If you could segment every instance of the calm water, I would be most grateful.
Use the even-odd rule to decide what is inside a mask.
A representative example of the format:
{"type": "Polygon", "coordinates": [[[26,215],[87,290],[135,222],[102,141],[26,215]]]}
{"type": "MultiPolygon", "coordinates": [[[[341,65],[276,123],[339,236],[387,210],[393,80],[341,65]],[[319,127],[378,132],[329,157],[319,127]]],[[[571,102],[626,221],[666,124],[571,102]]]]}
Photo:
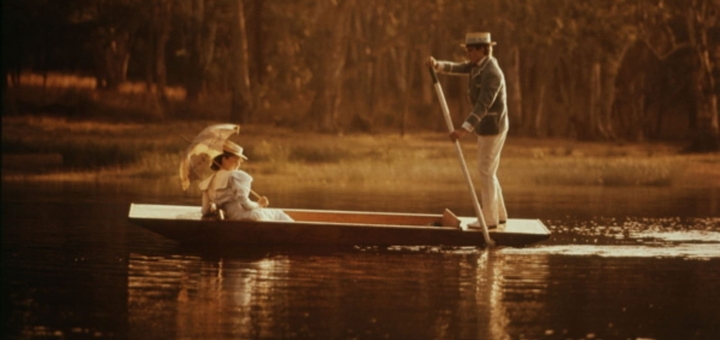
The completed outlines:
{"type": "MultiPolygon", "coordinates": [[[[37,338],[50,339],[99,338],[160,339],[720,339],[720,189],[536,188],[504,190],[512,217],[541,218],[553,232],[552,239],[528,248],[480,249],[399,248],[381,249],[194,249],[179,245],[126,222],[129,202],[194,204],[198,198],[189,194],[160,195],[152,183],[117,186],[101,185],[21,185],[2,183],[2,309],[4,335],[11,339],[37,338]]],[[[274,205],[286,207],[438,213],[447,207],[461,215],[473,215],[463,187],[438,190],[415,188],[409,191],[380,193],[360,189],[265,191],[274,205]]]]}

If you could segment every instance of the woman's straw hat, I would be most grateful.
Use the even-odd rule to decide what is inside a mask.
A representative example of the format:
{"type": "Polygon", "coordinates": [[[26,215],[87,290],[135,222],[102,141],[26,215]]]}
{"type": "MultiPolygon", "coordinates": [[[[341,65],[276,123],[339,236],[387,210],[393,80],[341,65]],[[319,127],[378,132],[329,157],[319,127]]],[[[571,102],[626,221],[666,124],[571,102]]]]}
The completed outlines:
{"type": "Polygon", "coordinates": [[[226,152],[233,154],[246,160],[248,159],[243,153],[243,148],[235,143],[227,139],[223,145],[223,151],[226,152]]]}

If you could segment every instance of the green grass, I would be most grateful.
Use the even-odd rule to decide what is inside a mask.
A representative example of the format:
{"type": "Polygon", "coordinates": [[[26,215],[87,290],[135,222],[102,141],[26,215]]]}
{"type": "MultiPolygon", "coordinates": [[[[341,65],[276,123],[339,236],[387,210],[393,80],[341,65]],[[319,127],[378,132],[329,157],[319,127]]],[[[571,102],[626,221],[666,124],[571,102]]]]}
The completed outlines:
{"type": "Polygon", "coordinates": [[[504,168],[517,168],[505,172],[508,177],[518,177],[523,178],[531,184],[538,185],[611,186],[670,186],[680,181],[686,167],[669,156],[648,158],[630,157],[563,157],[539,160],[533,159],[526,160],[516,159],[507,160],[503,165],[504,168]]]}
{"type": "MultiPolygon", "coordinates": [[[[338,135],[303,133],[264,126],[243,126],[240,135],[230,138],[244,147],[250,159],[244,166],[259,181],[297,186],[304,185],[358,186],[367,188],[410,187],[433,185],[463,185],[464,179],[454,148],[443,133],[420,133],[403,137],[392,134],[360,135],[338,135]]],[[[3,179],[83,180],[120,180],[138,178],[171,181],[177,177],[179,163],[189,140],[208,125],[222,122],[196,121],[133,124],[70,120],[48,117],[12,117],[2,117],[3,179]],[[56,157],[48,157],[54,166],[42,166],[42,157],[36,157],[24,167],[20,164],[10,164],[13,155],[25,155],[33,159],[32,155],[60,155],[61,161],[56,157]]],[[[505,147],[499,173],[503,186],[720,186],[720,154],[682,155],[679,146],[660,144],[614,145],[595,143],[580,143],[564,140],[514,139],[511,135],[505,147]]],[[[472,138],[466,138],[462,144],[471,175],[475,176],[475,146],[472,138]]]]}

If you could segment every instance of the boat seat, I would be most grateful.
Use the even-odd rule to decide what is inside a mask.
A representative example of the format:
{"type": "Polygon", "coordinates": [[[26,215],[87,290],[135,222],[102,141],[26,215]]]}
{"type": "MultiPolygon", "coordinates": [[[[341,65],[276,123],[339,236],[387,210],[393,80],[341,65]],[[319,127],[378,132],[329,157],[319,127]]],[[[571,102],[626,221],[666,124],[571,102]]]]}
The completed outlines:
{"type": "Polygon", "coordinates": [[[443,213],[441,221],[441,225],[447,227],[460,228],[460,225],[461,221],[453,212],[446,208],[443,213]]]}

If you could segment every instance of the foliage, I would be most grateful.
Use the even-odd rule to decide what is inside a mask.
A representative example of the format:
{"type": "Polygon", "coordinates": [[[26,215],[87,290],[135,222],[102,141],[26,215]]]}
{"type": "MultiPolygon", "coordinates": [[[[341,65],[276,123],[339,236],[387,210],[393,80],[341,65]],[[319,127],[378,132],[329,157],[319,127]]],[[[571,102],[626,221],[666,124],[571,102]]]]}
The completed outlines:
{"type": "MultiPolygon", "coordinates": [[[[412,129],[443,128],[423,62],[430,54],[442,59],[461,60],[464,56],[458,45],[467,31],[490,31],[499,43],[495,51],[508,80],[513,134],[541,137],[561,136],[593,140],[683,139],[702,133],[709,145],[718,140],[717,84],[720,77],[720,30],[717,24],[720,6],[717,0],[605,0],[590,2],[566,0],[487,0],[471,1],[353,0],[310,0],[271,2],[260,0],[125,0],[77,1],[11,0],[3,1],[3,69],[7,86],[21,88],[20,73],[61,71],[94,76],[96,87],[118,92],[126,81],[144,82],[149,99],[157,101],[150,113],[154,118],[227,117],[237,121],[278,124],[331,132],[393,130],[403,133],[412,129]],[[178,104],[166,93],[176,86],[184,89],[186,104],[178,104]],[[208,103],[226,103],[207,112],[208,103]]],[[[466,81],[459,79],[442,79],[455,120],[464,119],[466,81]]]]}

